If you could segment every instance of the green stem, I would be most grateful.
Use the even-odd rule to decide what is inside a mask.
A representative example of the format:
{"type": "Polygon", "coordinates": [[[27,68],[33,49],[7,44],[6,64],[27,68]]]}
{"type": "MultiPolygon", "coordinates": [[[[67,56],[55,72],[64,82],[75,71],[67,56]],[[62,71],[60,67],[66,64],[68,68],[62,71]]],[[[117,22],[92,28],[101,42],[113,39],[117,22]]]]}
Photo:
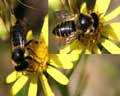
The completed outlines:
{"type": "Polygon", "coordinates": [[[78,82],[75,92],[74,96],[78,96],[82,95],[83,90],[84,90],[87,78],[86,72],[87,62],[86,62],[88,58],[88,57],[89,56],[85,55],[83,64],[81,68],[82,68],[81,71],[78,82]]]}
{"type": "Polygon", "coordinates": [[[75,63],[73,67],[67,75],[68,78],[70,78],[70,77],[78,65],[81,59],[82,58],[86,55],[83,53],[85,53],[84,49],[81,54],[80,53],[79,58],[75,63]]]}

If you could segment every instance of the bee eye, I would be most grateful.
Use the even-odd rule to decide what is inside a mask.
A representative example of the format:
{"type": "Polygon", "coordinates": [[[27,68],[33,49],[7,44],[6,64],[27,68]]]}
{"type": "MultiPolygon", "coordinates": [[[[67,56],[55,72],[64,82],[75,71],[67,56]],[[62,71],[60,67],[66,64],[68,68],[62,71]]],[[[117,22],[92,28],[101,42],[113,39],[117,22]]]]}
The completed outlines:
{"type": "Polygon", "coordinates": [[[83,14],[80,14],[79,19],[78,17],[78,21],[79,25],[78,23],[79,26],[78,27],[85,32],[87,28],[91,26],[92,22],[92,18],[83,14]]]}
{"type": "Polygon", "coordinates": [[[24,51],[19,48],[18,48],[14,50],[12,54],[12,58],[15,62],[19,62],[19,61],[23,60],[24,56],[24,51]]]}
{"type": "Polygon", "coordinates": [[[91,15],[93,18],[93,22],[94,20],[93,25],[95,28],[96,29],[98,27],[99,23],[99,18],[96,13],[92,13],[91,15]]]}

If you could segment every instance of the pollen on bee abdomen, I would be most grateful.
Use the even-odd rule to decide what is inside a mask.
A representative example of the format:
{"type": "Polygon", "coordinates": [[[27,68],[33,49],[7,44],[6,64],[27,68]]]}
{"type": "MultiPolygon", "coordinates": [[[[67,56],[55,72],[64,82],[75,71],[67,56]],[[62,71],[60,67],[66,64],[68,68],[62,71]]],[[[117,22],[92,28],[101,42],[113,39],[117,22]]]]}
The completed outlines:
{"type": "Polygon", "coordinates": [[[48,55],[48,49],[44,42],[34,41],[32,41],[30,45],[27,47],[28,53],[28,55],[33,59],[29,60],[28,59],[29,65],[29,70],[33,70],[33,72],[38,72],[36,73],[41,72],[42,72],[46,70],[48,61],[49,60],[48,55]]]}

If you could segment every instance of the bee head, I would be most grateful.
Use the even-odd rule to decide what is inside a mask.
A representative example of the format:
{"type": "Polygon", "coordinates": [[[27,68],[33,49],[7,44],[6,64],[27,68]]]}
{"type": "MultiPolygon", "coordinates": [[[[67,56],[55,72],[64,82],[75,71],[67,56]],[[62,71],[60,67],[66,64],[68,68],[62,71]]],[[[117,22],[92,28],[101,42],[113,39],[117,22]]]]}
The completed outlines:
{"type": "Polygon", "coordinates": [[[27,63],[24,59],[23,61],[19,62],[19,65],[15,66],[15,70],[18,71],[22,71],[26,69],[27,67],[28,69],[28,61],[27,63]]]}
{"type": "Polygon", "coordinates": [[[92,17],[81,13],[78,17],[77,21],[77,25],[78,29],[83,30],[81,31],[86,32],[87,29],[93,24],[93,20],[92,17]]]}
{"type": "Polygon", "coordinates": [[[17,63],[21,61],[22,60],[24,60],[24,50],[23,50],[20,48],[16,48],[12,53],[12,59],[17,63]]]}

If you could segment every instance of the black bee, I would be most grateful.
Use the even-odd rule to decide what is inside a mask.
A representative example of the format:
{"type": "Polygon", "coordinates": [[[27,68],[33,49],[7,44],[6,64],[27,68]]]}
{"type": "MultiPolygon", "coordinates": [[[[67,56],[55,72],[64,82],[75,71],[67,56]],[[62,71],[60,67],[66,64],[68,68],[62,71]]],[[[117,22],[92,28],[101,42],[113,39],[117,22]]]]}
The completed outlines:
{"type": "Polygon", "coordinates": [[[26,69],[27,67],[28,69],[28,65],[29,65],[27,61],[25,59],[24,55],[25,51],[24,50],[20,48],[16,48],[12,53],[12,58],[15,62],[17,65],[15,66],[15,70],[18,71],[22,71],[26,69]]]}
{"type": "Polygon", "coordinates": [[[54,28],[53,33],[55,35],[61,37],[68,37],[71,33],[76,31],[76,28],[75,23],[72,19],[71,21],[66,21],[59,24],[54,28]]]}
{"type": "MultiPolygon", "coordinates": [[[[90,11],[88,14],[80,13],[77,11],[73,13],[72,14],[70,17],[69,13],[67,17],[65,13],[65,16],[61,10],[60,12],[59,10],[59,15],[58,12],[57,13],[59,16],[60,13],[59,19],[61,15],[61,19],[63,19],[63,21],[55,26],[55,27],[52,32],[53,34],[54,35],[58,37],[59,38],[64,38],[62,39],[66,41],[66,43],[69,43],[75,39],[77,39],[82,41],[84,41],[80,39],[83,38],[81,39],[88,37],[86,38],[91,37],[89,38],[93,37],[91,36],[96,37],[92,35],[97,35],[95,34],[94,34],[96,29],[98,28],[99,24],[99,16],[95,13],[90,11]]],[[[86,40],[85,42],[87,42],[86,40]]]]}
{"type": "Polygon", "coordinates": [[[16,24],[12,27],[11,31],[12,37],[11,35],[12,41],[13,44],[12,44],[14,48],[12,52],[12,57],[11,55],[12,60],[16,63],[15,70],[18,71],[22,71],[26,70],[29,66],[29,62],[28,64],[27,59],[31,59],[31,60],[33,59],[29,56],[25,56],[25,50],[26,52],[25,47],[30,44],[32,40],[28,41],[30,42],[25,43],[26,41],[24,37],[26,37],[24,35],[26,30],[25,29],[22,21],[18,20],[17,20],[16,24]]]}
{"type": "Polygon", "coordinates": [[[11,29],[11,33],[12,37],[11,35],[13,46],[15,46],[15,47],[19,45],[22,47],[23,47],[25,42],[24,43],[25,39],[25,34],[26,28],[23,21],[18,19],[15,24],[11,29]]]}

